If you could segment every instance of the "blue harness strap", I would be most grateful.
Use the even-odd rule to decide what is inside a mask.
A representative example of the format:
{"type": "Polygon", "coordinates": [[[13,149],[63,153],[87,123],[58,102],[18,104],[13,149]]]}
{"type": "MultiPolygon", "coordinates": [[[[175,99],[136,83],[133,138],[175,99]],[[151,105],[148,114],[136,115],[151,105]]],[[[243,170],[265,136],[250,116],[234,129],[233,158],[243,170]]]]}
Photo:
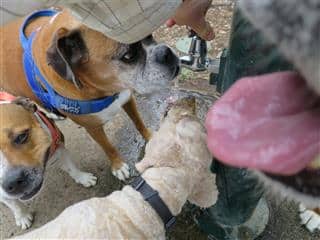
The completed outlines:
{"type": "Polygon", "coordinates": [[[77,115],[94,113],[99,112],[111,105],[118,97],[118,94],[98,99],[90,100],[77,100],[64,97],[58,94],[51,86],[42,75],[33,58],[32,51],[32,47],[34,38],[36,34],[39,29],[31,33],[30,37],[26,37],[25,30],[29,23],[33,20],[40,17],[46,16],[48,17],[56,15],[59,12],[49,9],[36,11],[26,18],[20,29],[20,41],[22,46],[24,50],[23,55],[23,65],[28,84],[33,92],[42,103],[44,107],[50,111],[55,112],[61,110],[64,112],[77,115]]]}

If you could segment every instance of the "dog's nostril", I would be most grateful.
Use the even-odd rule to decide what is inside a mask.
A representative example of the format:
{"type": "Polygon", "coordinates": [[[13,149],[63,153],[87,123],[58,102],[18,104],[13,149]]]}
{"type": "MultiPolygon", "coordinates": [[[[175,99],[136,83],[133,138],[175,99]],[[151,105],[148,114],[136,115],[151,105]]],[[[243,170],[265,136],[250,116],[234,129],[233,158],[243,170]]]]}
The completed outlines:
{"type": "Polygon", "coordinates": [[[156,52],[156,61],[161,64],[167,64],[171,62],[174,57],[174,55],[170,48],[169,48],[165,46],[159,46],[156,52]]]}
{"type": "Polygon", "coordinates": [[[23,184],[25,182],[22,180],[18,180],[17,183],[19,185],[23,184]]]}
{"type": "Polygon", "coordinates": [[[24,171],[22,170],[13,170],[9,175],[8,174],[2,184],[2,187],[7,193],[12,194],[18,194],[23,192],[25,187],[27,184],[27,177],[24,171]]]}
{"type": "Polygon", "coordinates": [[[4,190],[9,193],[13,194],[17,194],[23,191],[23,189],[25,185],[25,181],[23,180],[14,180],[8,183],[4,186],[4,190]]]}

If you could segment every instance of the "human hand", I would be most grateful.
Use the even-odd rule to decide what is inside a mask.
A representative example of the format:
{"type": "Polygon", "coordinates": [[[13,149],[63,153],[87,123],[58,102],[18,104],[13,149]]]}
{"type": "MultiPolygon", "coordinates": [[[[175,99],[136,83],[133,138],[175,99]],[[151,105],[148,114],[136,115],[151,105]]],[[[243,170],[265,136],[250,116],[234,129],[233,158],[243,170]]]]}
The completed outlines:
{"type": "Polygon", "coordinates": [[[211,6],[212,0],[184,0],[183,2],[177,10],[173,18],[170,18],[166,23],[167,27],[171,27],[176,24],[180,26],[184,25],[188,26],[192,29],[202,38],[208,41],[212,40],[215,36],[214,31],[209,22],[206,21],[205,18],[207,12],[210,6],[211,6]]]}

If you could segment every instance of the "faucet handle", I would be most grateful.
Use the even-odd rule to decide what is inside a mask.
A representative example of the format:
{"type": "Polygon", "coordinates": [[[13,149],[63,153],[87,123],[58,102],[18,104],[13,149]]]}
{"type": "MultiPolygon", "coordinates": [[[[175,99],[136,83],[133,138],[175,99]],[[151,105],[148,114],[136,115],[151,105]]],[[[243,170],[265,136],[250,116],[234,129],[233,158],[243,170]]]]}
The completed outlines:
{"type": "Polygon", "coordinates": [[[197,36],[197,33],[193,30],[191,28],[187,27],[188,31],[188,37],[193,38],[191,37],[197,36]]]}
{"type": "Polygon", "coordinates": [[[194,38],[198,40],[200,40],[204,42],[206,42],[206,40],[205,40],[198,35],[195,31],[188,27],[187,26],[188,34],[189,39],[190,38],[194,38]]]}

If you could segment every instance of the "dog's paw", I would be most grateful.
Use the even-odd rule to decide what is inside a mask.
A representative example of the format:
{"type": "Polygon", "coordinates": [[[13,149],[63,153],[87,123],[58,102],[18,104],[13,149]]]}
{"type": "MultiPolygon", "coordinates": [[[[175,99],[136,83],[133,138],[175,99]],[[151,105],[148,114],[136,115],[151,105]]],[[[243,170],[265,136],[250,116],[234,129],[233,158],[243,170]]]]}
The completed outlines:
{"type": "Polygon", "coordinates": [[[311,210],[306,209],[302,204],[300,204],[299,208],[301,223],[311,232],[315,232],[313,231],[318,230],[320,231],[320,215],[319,215],[315,212],[311,210]]]}
{"type": "Polygon", "coordinates": [[[129,166],[125,163],[123,163],[121,167],[122,168],[117,169],[113,169],[112,172],[112,174],[120,180],[123,181],[130,177],[130,170],[129,166]]]}
{"type": "Polygon", "coordinates": [[[85,187],[91,187],[96,185],[97,181],[97,177],[95,176],[91,173],[83,172],[79,172],[74,178],[75,182],[80,184],[84,186],[85,187]]]}
{"type": "Polygon", "coordinates": [[[21,212],[22,213],[16,215],[15,217],[16,225],[20,227],[24,230],[28,229],[32,224],[33,219],[33,215],[30,213],[26,211],[25,211],[21,212]]]}

